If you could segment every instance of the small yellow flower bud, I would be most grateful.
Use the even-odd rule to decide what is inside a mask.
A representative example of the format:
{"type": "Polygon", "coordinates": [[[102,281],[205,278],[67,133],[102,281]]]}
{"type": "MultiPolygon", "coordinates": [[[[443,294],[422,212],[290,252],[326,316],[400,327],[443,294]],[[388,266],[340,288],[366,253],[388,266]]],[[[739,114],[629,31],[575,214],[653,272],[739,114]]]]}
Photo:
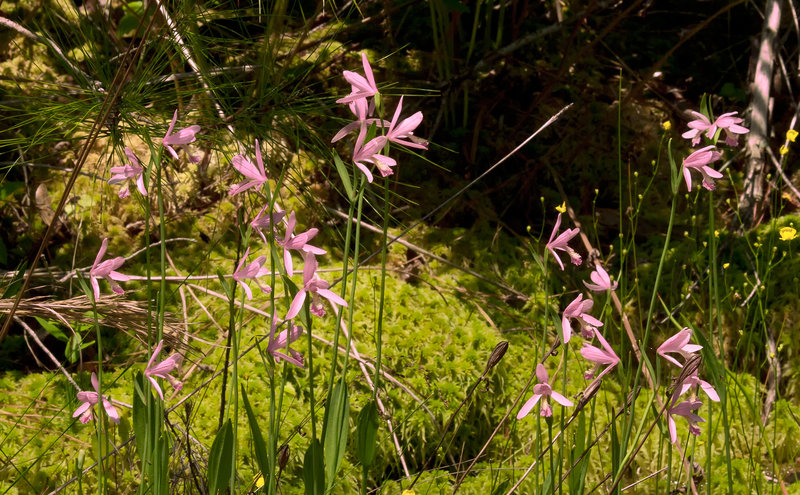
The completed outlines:
{"type": "Polygon", "coordinates": [[[719,238],[720,232],[719,234],[719,230],[715,230],[714,232],[714,236],[715,238],[719,238]]]}
{"type": "Polygon", "coordinates": [[[723,269],[728,269],[730,265],[730,263],[725,263],[722,265],[723,269]]]}
{"type": "Polygon", "coordinates": [[[671,122],[668,120],[664,122],[663,121],[661,125],[664,130],[667,131],[671,130],[671,122]]]}
{"type": "Polygon", "coordinates": [[[780,155],[784,155],[788,154],[789,150],[787,146],[783,145],[782,145],[779,150],[780,155]]]}

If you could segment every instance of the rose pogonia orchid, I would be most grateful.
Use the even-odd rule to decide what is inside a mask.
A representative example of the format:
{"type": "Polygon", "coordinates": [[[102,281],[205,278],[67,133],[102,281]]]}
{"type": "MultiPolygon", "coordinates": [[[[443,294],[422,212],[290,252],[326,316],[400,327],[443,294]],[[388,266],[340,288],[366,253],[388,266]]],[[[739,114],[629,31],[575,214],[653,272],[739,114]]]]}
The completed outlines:
{"type": "MultiPolygon", "coordinates": [[[[130,163],[120,167],[112,167],[110,170],[112,177],[107,181],[111,185],[126,182],[134,178],[138,189],[143,196],[147,196],[147,192],[145,188],[143,174],[144,170],[139,161],[130,148],[126,147],[124,151],[130,163]]],[[[130,191],[126,183],[120,190],[118,194],[120,198],[125,198],[130,195],[130,191]]]]}
{"type": "Polygon", "coordinates": [[[569,400],[558,392],[554,391],[549,383],[549,376],[547,371],[543,364],[539,363],[536,368],[536,375],[539,382],[533,389],[534,394],[521,408],[517,415],[517,419],[521,419],[528,415],[538,402],[543,398],[540,408],[540,415],[544,417],[552,417],[552,409],[547,399],[551,397],[562,406],[571,407],[575,405],[569,400]]]}
{"type": "Polygon", "coordinates": [[[723,114],[717,118],[714,124],[725,131],[725,143],[733,147],[738,146],[738,135],[749,133],[750,130],[738,124],[743,123],[743,119],[735,116],[739,112],[730,112],[723,114]]]}
{"type": "Polygon", "coordinates": [[[697,388],[701,388],[712,401],[719,402],[720,398],[715,389],[711,384],[699,378],[697,371],[696,369],[693,374],[685,378],[684,380],[676,390],[676,394],[674,396],[674,400],[681,396],[695,386],[695,396],[697,388]]]}
{"type": "Polygon", "coordinates": [[[160,378],[168,380],[172,386],[174,390],[178,391],[182,389],[183,383],[170,375],[180,364],[183,358],[178,354],[173,354],[159,363],[154,364],[163,347],[163,340],[160,340],[155,348],[149,360],[143,375],[149,380],[161,399],[164,400],[162,390],[155,378],[160,378]]]}
{"type": "Polygon", "coordinates": [[[118,257],[107,260],[101,262],[107,250],[108,244],[108,238],[105,238],[102,242],[100,249],[97,254],[89,273],[90,277],[90,282],[92,286],[95,300],[100,299],[100,291],[98,278],[105,278],[109,283],[113,292],[120,295],[125,293],[117,281],[129,281],[131,277],[115,271],[123,265],[125,261],[123,257],[118,257]]]}
{"type": "Polygon", "coordinates": [[[338,103],[349,103],[361,99],[365,99],[378,93],[378,89],[374,78],[373,73],[366,54],[362,52],[362,63],[366,77],[351,71],[343,71],[343,75],[347,81],[351,84],[351,93],[347,96],[335,101],[338,103]]]}
{"type": "Polygon", "coordinates": [[[683,162],[683,173],[688,190],[691,192],[692,188],[692,180],[690,170],[692,169],[700,173],[703,177],[702,184],[704,188],[711,190],[715,189],[714,179],[722,178],[724,175],[707,165],[720,159],[722,155],[716,150],[714,146],[708,146],[690,154],[683,162]]]}
{"type": "Polygon", "coordinates": [[[84,424],[88,423],[92,418],[92,412],[93,406],[99,403],[102,397],[103,407],[110,419],[115,423],[119,423],[120,418],[118,413],[110,401],[104,396],[100,394],[98,379],[94,371],[91,376],[91,382],[95,392],[85,391],[81,391],[77,393],[77,397],[82,403],[72,415],[73,418],[80,416],[79,420],[84,424]]]}
{"type": "Polygon", "coordinates": [[[602,266],[598,264],[593,272],[591,272],[590,277],[593,283],[588,283],[583,281],[584,285],[590,290],[594,292],[604,292],[608,290],[614,291],[618,285],[616,281],[612,283],[609,274],[604,270],[602,266]]]}
{"type": "Polygon", "coordinates": [[[692,139],[692,145],[695,146],[700,142],[701,136],[704,132],[706,136],[709,140],[713,139],[718,129],[723,129],[725,132],[725,142],[730,146],[738,146],[738,135],[745,134],[750,130],[738,124],[743,123],[743,119],[736,116],[739,112],[731,112],[720,115],[713,123],[704,115],[698,112],[692,111],[691,114],[697,119],[688,123],[690,130],[682,134],[683,138],[692,139]]]}
{"type": "Polygon", "coordinates": [[[397,123],[402,109],[402,104],[404,96],[401,96],[391,122],[388,130],[385,136],[388,141],[408,147],[422,149],[427,149],[427,142],[417,142],[421,140],[413,136],[413,132],[423,120],[423,114],[419,111],[415,113],[411,116],[397,123]]]}
{"type": "Polygon", "coordinates": [[[593,301],[590,299],[583,300],[583,294],[579,294],[565,309],[562,315],[562,342],[566,343],[571,339],[572,329],[570,319],[575,319],[579,322],[581,329],[581,334],[586,338],[592,338],[595,334],[596,327],[602,327],[603,323],[587,313],[593,308],[593,301]]]}
{"type": "Polygon", "coordinates": [[[199,162],[200,158],[191,155],[186,145],[196,140],[196,135],[201,129],[199,125],[193,125],[180,130],[176,134],[171,134],[177,121],[178,113],[176,109],[166,134],[162,140],[162,143],[176,160],[180,159],[172,146],[177,146],[183,148],[193,163],[199,162]]]}
{"type": "Polygon", "coordinates": [[[275,226],[280,223],[286,213],[276,204],[271,215],[267,214],[267,211],[270,205],[266,204],[259,212],[254,219],[250,222],[250,226],[259,234],[266,244],[269,244],[264,234],[263,230],[268,229],[275,230],[275,226]]]}
{"type": "Polygon", "coordinates": [[[579,228],[568,229],[556,237],[559,228],[561,224],[561,213],[559,213],[549,240],[546,247],[552,254],[563,271],[564,266],[556,251],[564,251],[569,255],[573,264],[580,265],[582,260],[581,256],[568,245],[568,242],[580,232],[579,228]]]}
{"type": "Polygon", "coordinates": [[[692,330],[686,327],[674,335],[665,340],[657,350],[657,354],[681,369],[684,366],[672,356],[667,355],[670,353],[679,353],[684,359],[688,359],[692,354],[702,349],[702,345],[690,344],[692,330]]]}
{"type": "Polygon", "coordinates": [[[589,361],[595,363],[595,367],[593,371],[585,375],[585,379],[592,379],[601,365],[608,365],[597,377],[598,380],[616,366],[620,360],[611,347],[599,331],[595,330],[594,333],[600,343],[602,348],[598,348],[590,345],[586,341],[580,352],[583,357],[589,361]]]}
{"type": "Polygon", "coordinates": [[[369,119],[366,117],[374,111],[374,104],[370,103],[368,104],[366,99],[359,99],[349,103],[349,107],[356,117],[358,119],[349,123],[337,132],[331,140],[331,144],[341,139],[354,130],[359,129],[363,125],[368,125],[374,123],[384,126],[389,126],[390,122],[377,119],[369,119]]]}
{"type": "Polygon", "coordinates": [[[233,279],[241,285],[246,294],[248,300],[252,300],[252,294],[251,290],[245,281],[247,279],[253,280],[263,293],[270,293],[272,289],[268,286],[263,286],[257,279],[270,273],[268,268],[264,267],[266,260],[266,256],[260,256],[254,261],[244,266],[246,260],[249,253],[249,247],[242,258],[233,275],[233,279]]]}
{"type": "Polygon", "coordinates": [[[253,187],[259,187],[268,181],[263,162],[258,140],[255,140],[255,153],[257,166],[250,162],[248,158],[242,155],[233,156],[232,163],[236,170],[249,179],[241,182],[231,187],[229,194],[234,195],[242,192],[253,187]]]}
{"type": "Polygon", "coordinates": [[[297,250],[306,253],[311,253],[315,255],[327,254],[327,251],[307,243],[318,233],[318,229],[312,228],[307,231],[295,236],[293,232],[296,225],[296,221],[295,212],[290,212],[288,219],[284,238],[282,241],[278,240],[277,243],[283,247],[284,266],[289,276],[293,276],[293,262],[290,250],[297,250]]]}
{"type": "Polygon", "coordinates": [[[300,368],[304,368],[304,362],[303,355],[297,351],[288,347],[302,335],[303,331],[302,327],[288,324],[288,328],[279,333],[276,337],[275,333],[277,324],[277,317],[273,312],[270,333],[270,337],[267,352],[279,363],[282,359],[300,368]],[[289,356],[284,352],[289,351],[289,356]]]}
{"type": "Polygon", "coordinates": [[[316,273],[318,265],[314,253],[305,252],[304,257],[303,286],[295,296],[286,315],[286,319],[291,319],[297,316],[302,308],[308,293],[311,293],[312,297],[310,312],[316,316],[322,317],[326,314],[319,298],[321,296],[327,299],[332,304],[347,307],[348,305],[346,301],[336,294],[329,290],[329,282],[320,279],[316,273]]]}
{"type": "Polygon", "coordinates": [[[668,427],[672,444],[677,443],[677,437],[676,424],[673,416],[681,416],[685,418],[688,423],[690,433],[696,436],[700,435],[701,431],[697,424],[706,420],[693,412],[702,406],[702,402],[695,400],[687,400],[670,408],[668,412],[668,427]]]}
{"type": "Polygon", "coordinates": [[[710,121],[704,114],[694,111],[689,112],[697,119],[687,123],[690,130],[682,134],[682,138],[691,139],[692,141],[692,146],[696,146],[700,142],[702,133],[706,132],[707,138],[712,139],[716,131],[716,126],[710,122],[710,121]]]}
{"type": "Polygon", "coordinates": [[[363,124],[355,145],[353,156],[353,161],[358,168],[365,174],[369,183],[373,182],[373,176],[369,169],[363,162],[368,162],[373,163],[378,169],[382,176],[385,177],[393,173],[391,167],[396,166],[397,162],[391,158],[378,153],[385,145],[387,141],[386,136],[377,136],[365,144],[363,143],[366,136],[367,128],[363,124]]]}

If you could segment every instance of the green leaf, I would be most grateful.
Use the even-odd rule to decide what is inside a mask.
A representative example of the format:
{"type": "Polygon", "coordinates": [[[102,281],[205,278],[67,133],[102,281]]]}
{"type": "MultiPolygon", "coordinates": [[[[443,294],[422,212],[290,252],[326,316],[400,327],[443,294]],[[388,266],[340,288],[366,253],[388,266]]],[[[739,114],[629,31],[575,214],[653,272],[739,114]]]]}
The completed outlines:
{"type": "Polygon", "coordinates": [[[678,193],[680,182],[680,178],[681,170],[677,166],[673,156],[671,145],[672,143],[672,139],[669,139],[668,144],[668,155],[670,166],[671,188],[674,196],[678,193]]]}
{"type": "Polygon", "coordinates": [[[253,411],[244,386],[241,386],[242,392],[243,403],[247,414],[253,441],[256,460],[263,476],[268,479],[267,473],[271,471],[267,451],[267,447],[255,415],[253,411]]]}
{"type": "Polygon", "coordinates": [[[306,495],[323,495],[325,492],[323,457],[322,447],[320,443],[317,439],[313,439],[304,456],[303,473],[302,472],[305,488],[306,495]]]}
{"type": "Polygon", "coordinates": [[[218,432],[209,454],[207,480],[208,478],[208,490],[210,494],[215,495],[220,491],[225,493],[233,468],[233,434],[231,421],[229,418],[218,432]]]}
{"type": "Polygon", "coordinates": [[[28,265],[23,261],[20,265],[3,292],[2,299],[8,299],[16,296],[21,287],[23,283],[23,278],[28,265]]]}
{"type": "Polygon", "coordinates": [[[356,447],[357,456],[360,463],[365,467],[370,467],[374,461],[376,449],[376,439],[379,425],[377,408],[374,401],[370,401],[364,407],[358,415],[356,433],[357,438],[356,447]]]}
{"type": "Polygon", "coordinates": [[[337,171],[342,181],[346,193],[348,198],[351,202],[355,200],[355,193],[352,184],[350,180],[349,172],[347,168],[344,163],[336,152],[334,150],[334,160],[337,171]]]}
{"type": "Polygon", "coordinates": [[[344,378],[340,378],[333,390],[331,399],[327,403],[323,428],[323,439],[327,487],[328,491],[333,487],[336,481],[336,475],[341,465],[346,450],[349,427],[350,406],[347,385],[344,378]]]}
{"type": "Polygon", "coordinates": [[[25,186],[24,182],[16,181],[9,181],[0,183],[0,200],[6,200],[18,190],[25,186]]]}
{"type": "Polygon", "coordinates": [[[230,285],[224,275],[222,271],[218,269],[217,274],[221,285],[225,293],[229,300],[232,298],[232,291],[230,285]]]}
{"type": "Polygon", "coordinates": [[[35,318],[45,331],[54,337],[61,341],[66,342],[69,340],[69,336],[65,334],[65,332],[54,323],[48,320],[43,319],[39,317],[35,316],[35,318]]]}
{"type": "MultiPolygon", "coordinates": [[[[616,424],[616,417],[614,409],[612,407],[611,434],[611,444],[612,472],[615,476],[611,479],[615,480],[617,476],[622,476],[619,470],[621,462],[621,446],[619,440],[616,424]]],[[[620,486],[618,483],[616,493],[619,493],[620,486]]]]}
{"type": "Polygon", "coordinates": [[[138,371],[134,379],[133,408],[132,415],[136,446],[140,457],[145,458],[148,420],[147,407],[147,394],[149,394],[149,390],[144,382],[144,377],[142,373],[138,371]]]}

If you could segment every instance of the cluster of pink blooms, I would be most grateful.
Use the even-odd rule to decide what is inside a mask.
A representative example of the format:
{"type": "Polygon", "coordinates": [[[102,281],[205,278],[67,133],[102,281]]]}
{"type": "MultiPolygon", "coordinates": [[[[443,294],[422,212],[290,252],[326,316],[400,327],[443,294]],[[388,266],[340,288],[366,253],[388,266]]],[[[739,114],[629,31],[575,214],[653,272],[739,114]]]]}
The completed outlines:
{"type": "MultiPolygon", "coordinates": [[[[593,363],[595,368],[585,374],[585,378],[598,380],[619,364],[619,358],[598,329],[604,324],[590,314],[594,302],[580,293],[562,312],[562,343],[568,343],[573,333],[573,323],[577,322],[580,335],[586,340],[580,352],[583,358],[593,363]],[[588,342],[597,337],[601,347],[595,347],[588,342]],[[597,374],[601,366],[605,366],[604,370],[597,374]]],[[[676,385],[667,411],[668,425],[671,440],[674,444],[677,440],[675,416],[682,416],[688,421],[690,434],[699,435],[701,431],[697,425],[705,420],[694,412],[702,406],[702,402],[697,399],[697,390],[701,388],[712,401],[720,401],[719,397],[713,386],[699,377],[696,369],[676,385]],[[678,402],[685,393],[690,392],[689,399],[678,402]]],[[[536,375],[539,383],[534,386],[533,395],[522,407],[516,417],[521,419],[528,415],[541,398],[540,416],[548,417],[552,416],[552,409],[547,399],[551,398],[563,406],[572,407],[574,403],[551,388],[547,371],[543,364],[539,363],[536,369],[536,375]]],[[[679,368],[684,367],[672,354],[677,354],[686,360],[703,347],[690,343],[692,330],[685,328],[666,340],[657,350],[657,354],[679,368]]],[[[558,235],[561,222],[560,212],[546,247],[563,271],[564,267],[557,251],[566,252],[575,265],[581,265],[581,256],[567,244],[580,232],[578,228],[569,229],[558,235]]],[[[604,268],[598,263],[595,269],[590,275],[591,283],[584,281],[584,285],[592,292],[600,293],[617,290],[617,282],[613,282],[604,268]]]]}
{"type": "MultiPolygon", "coordinates": [[[[618,365],[620,359],[598,329],[604,324],[590,314],[593,306],[593,299],[585,298],[581,292],[562,312],[562,326],[561,339],[563,344],[569,343],[573,333],[573,322],[577,322],[580,335],[586,340],[580,351],[581,356],[594,365],[593,369],[585,373],[584,378],[598,380],[618,365]],[[596,337],[601,347],[596,347],[590,343],[596,337]],[[606,366],[604,370],[597,374],[602,366],[606,366]]],[[[528,415],[535,405],[543,398],[540,409],[540,416],[548,417],[552,416],[552,409],[547,400],[550,397],[563,406],[572,407],[573,403],[562,395],[554,391],[549,383],[549,376],[543,364],[539,363],[536,369],[536,375],[539,382],[533,389],[533,396],[525,403],[517,414],[517,418],[521,419],[528,415]]],[[[546,247],[563,271],[564,265],[559,256],[558,251],[567,253],[574,265],[581,265],[582,257],[568,244],[579,232],[578,228],[568,229],[558,235],[561,224],[561,213],[559,213],[553,230],[546,247]]],[[[591,283],[584,281],[584,285],[592,292],[602,293],[608,291],[614,291],[617,287],[617,282],[612,282],[606,270],[599,263],[590,275],[591,283]]]]}
{"type": "MultiPolygon", "coordinates": [[[[696,118],[688,124],[690,130],[682,134],[682,138],[691,139],[692,147],[700,143],[703,133],[708,140],[713,140],[718,130],[723,130],[725,134],[725,143],[732,147],[738,146],[738,135],[749,133],[748,129],[740,125],[744,120],[736,116],[737,112],[724,113],[712,123],[707,116],[692,110],[691,114],[696,118]]],[[[683,162],[683,174],[688,190],[692,191],[692,184],[691,169],[701,174],[703,187],[709,190],[715,190],[714,180],[724,177],[721,173],[711,167],[710,164],[720,159],[722,155],[714,145],[709,145],[691,153],[683,162]]]]}
{"type": "MultiPolygon", "coordinates": [[[[108,238],[105,238],[89,271],[90,282],[95,300],[101,298],[99,279],[105,279],[110,285],[113,292],[122,296],[124,291],[118,282],[131,280],[129,276],[116,271],[124,264],[124,257],[117,257],[103,261],[108,247],[108,238]]],[[[173,354],[159,363],[155,362],[162,350],[163,340],[156,345],[143,374],[151,383],[159,396],[163,401],[163,392],[155,378],[161,378],[169,381],[175,390],[181,390],[183,384],[170,374],[180,365],[182,357],[178,354],[173,354]]],[[[132,150],[126,147],[124,151],[129,163],[121,167],[111,167],[112,177],[108,180],[109,184],[124,184],[117,195],[123,199],[130,196],[128,181],[134,182],[142,196],[147,196],[144,180],[144,169],[132,150]]],[[[102,402],[103,408],[108,416],[113,422],[118,423],[120,419],[119,415],[111,400],[100,392],[97,375],[92,372],[91,381],[94,391],[81,391],[76,394],[81,404],[73,415],[85,424],[92,419],[94,406],[102,402]]],[[[200,130],[200,126],[192,125],[173,134],[178,115],[176,110],[162,143],[173,158],[180,159],[173,146],[184,149],[191,162],[197,162],[200,158],[191,155],[187,145],[196,140],[196,135],[200,130]]]]}
{"type": "Polygon", "coordinates": [[[412,148],[427,149],[427,142],[413,135],[414,131],[424,119],[420,111],[405,119],[399,120],[402,109],[403,97],[401,96],[391,122],[378,118],[371,118],[376,109],[375,98],[379,93],[367,56],[362,52],[362,62],[365,76],[349,71],[344,71],[343,75],[351,87],[351,94],[336,101],[337,103],[346,104],[357,119],[345,126],[331,138],[332,143],[342,139],[354,130],[359,130],[352,154],[354,163],[365,175],[369,183],[373,182],[373,175],[367,163],[374,165],[383,177],[393,174],[392,167],[396,166],[396,160],[380,153],[389,142],[412,148]],[[385,133],[365,142],[370,124],[383,129],[385,133]]]}
{"type": "MultiPolygon", "coordinates": [[[[668,412],[668,427],[672,444],[677,441],[676,423],[673,416],[683,416],[689,424],[689,432],[694,435],[698,435],[702,432],[697,424],[705,420],[694,412],[702,406],[702,402],[697,399],[697,390],[701,388],[712,401],[719,402],[720,398],[712,385],[699,378],[697,368],[691,374],[685,377],[681,383],[677,384],[671,398],[668,412]],[[678,401],[687,391],[691,391],[689,399],[679,403],[678,401]]],[[[668,354],[678,354],[686,361],[695,353],[700,350],[702,346],[690,343],[692,331],[688,328],[685,328],[666,340],[657,350],[657,354],[679,368],[684,367],[678,360],[668,354]]]]}

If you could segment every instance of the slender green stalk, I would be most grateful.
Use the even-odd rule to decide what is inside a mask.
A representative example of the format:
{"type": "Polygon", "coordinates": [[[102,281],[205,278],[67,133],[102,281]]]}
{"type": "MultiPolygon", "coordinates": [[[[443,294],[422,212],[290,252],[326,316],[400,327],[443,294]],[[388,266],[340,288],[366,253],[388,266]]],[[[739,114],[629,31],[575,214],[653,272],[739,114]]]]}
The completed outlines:
{"type": "Polygon", "coordinates": [[[382,352],[382,339],[385,293],[387,250],[389,207],[389,182],[387,178],[384,178],[384,199],[382,247],[381,258],[381,268],[380,291],[378,313],[376,339],[376,359],[373,394],[373,400],[377,400],[378,392],[380,385],[380,375],[382,352]]]}
{"type": "Polygon", "coordinates": [[[350,292],[348,312],[348,333],[346,346],[347,352],[344,353],[342,373],[342,377],[346,377],[347,368],[349,363],[350,350],[353,334],[353,324],[355,312],[355,302],[357,283],[357,278],[359,265],[360,243],[360,227],[362,215],[363,199],[366,186],[366,177],[362,175],[360,181],[356,210],[356,220],[354,242],[352,279],[350,288],[350,292]]]}
{"type": "MultiPolygon", "coordinates": [[[[709,191],[707,195],[709,206],[709,239],[708,243],[709,263],[711,267],[710,300],[710,306],[709,315],[713,315],[717,318],[708,317],[709,335],[714,335],[713,328],[716,318],[717,338],[717,348],[724,359],[724,343],[718,282],[719,278],[717,252],[717,239],[715,225],[715,216],[713,191],[709,191]]],[[[734,491],[733,484],[730,443],[731,445],[730,426],[727,410],[727,376],[717,377],[715,385],[720,399],[722,414],[727,475],[728,487],[728,494],[734,491]]],[[[713,442],[707,442],[707,464],[706,471],[709,477],[712,473],[712,450],[713,442]]],[[[712,408],[708,409],[708,431],[713,431],[712,408]]],[[[711,483],[707,483],[707,494],[711,493],[711,483]]],[[[715,352],[712,348],[707,352],[715,352]]]]}

